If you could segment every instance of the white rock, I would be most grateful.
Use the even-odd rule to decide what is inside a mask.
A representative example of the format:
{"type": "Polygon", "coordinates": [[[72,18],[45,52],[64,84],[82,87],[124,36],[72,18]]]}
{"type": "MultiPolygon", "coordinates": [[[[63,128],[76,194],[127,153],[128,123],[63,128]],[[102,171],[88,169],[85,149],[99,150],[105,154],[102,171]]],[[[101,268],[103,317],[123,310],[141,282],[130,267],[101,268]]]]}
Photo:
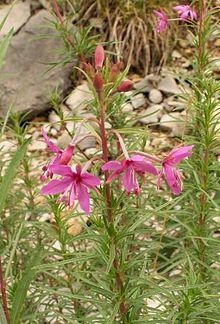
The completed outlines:
{"type": "Polygon", "coordinates": [[[131,100],[132,105],[135,110],[141,108],[146,104],[146,100],[145,96],[141,93],[138,93],[138,94],[132,97],[131,100]]]}
{"type": "Polygon", "coordinates": [[[149,94],[149,99],[152,103],[157,104],[161,103],[163,99],[163,95],[162,95],[161,91],[160,91],[156,89],[152,89],[149,94]]]}
{"type": "Polygon", "coordinates": [[[29,145],[28,151],[31,152],[38,151],[42,151],[46,150],[46,143],[42,140],[36,140],[32,142],[31,145],[29,145]]]}
{"type": "Polygon", "coordinates": [[[175,49],[172,53],[172,58],[177,59],[179,59],[183,56],[176,50],[175,49]]]}
{"type": "Polygon", "coordinates": [[[181,119],[181,114],[178,112],[174,112],[176,113],[172,113],[163,115],[160,121],[160,126],[165,129],[171,131],[171,135],[176,136],[181,136],[184,134],[185,126],[185,125],[182,118],[181,119]]]}
{"type": "Polygon", "coordinates": [[[30,16],[30,5],[29,1],[24,2],[20,1],[13,6],[13,7],[11,11],[10,10],[11,6],[9,5],[6,6],[1,9],[0,10],[0,21],[1,23],[8,13],[10,11],[9,15],[6,20],[3,27],[0,32],[0,37],[1,37],[5,35],[10,31],[13,26],[14,30],[14,33],[18,31],[26,22],[30,16]]]}
{"type": "Polygon", "coordinates": [[[11,151],[16,149],[16,145],[11,142],[10,142],[7,140],[0,142],[0,152],[11,152],[11,151]]]}
{"type": "Polygon", "coordinates": [[[92,92],[90,90],[87,84],[88,83],[83,83],[83,84],[79,86],[71,92],[71,93],[66,101],[66,103],[70,109],[77,112],[86,108],[88,104],[93,98],[92,92]]]}
{"type": "Polygon", "coordinates": [[[161,80],[158,85],[158,89],[165,93],[178,94],[182,93],[176,82],[174,78],[170,76],[167,76],[161,80]]]}
{"type": "Polygon", "coordinates": [[[65,149],[71,141],[72,139],[68,133],[66,132],[65,132],[58,138],[57,142],[57,146],[61,149],[65,149]]]}
{"type": "Polygon", "coordinates": [[[133,111],[133,107],[132,107],[131,103],[126,103],[122,105],[122,112],[126,113],[131,112],[133,111]]]}
{"type": "Polygon", "coordinates": [[[161,105],[155,105],[148,107],[143,115],[145,115],[139,119],[140,122],[144,124],[146,124],[157,123],[162,115],[163,111],[163,106],[161,105]]]}
{"type": "Polygon", "coordinates": [[[61,122],[60,124],[61,120],[60,117],[57,115],[55,111],[51,111],[49,115],[49,122],[52,124],[53,128],[54,128],[59,131],[61,127],[61,122]]]}

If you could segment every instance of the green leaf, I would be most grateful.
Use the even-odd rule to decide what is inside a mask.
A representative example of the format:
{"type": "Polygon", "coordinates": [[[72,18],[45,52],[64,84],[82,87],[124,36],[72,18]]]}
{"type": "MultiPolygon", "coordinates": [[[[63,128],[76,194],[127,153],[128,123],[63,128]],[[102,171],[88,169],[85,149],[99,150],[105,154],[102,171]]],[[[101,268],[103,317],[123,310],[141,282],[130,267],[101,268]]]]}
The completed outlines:
{"type": "Polygon", "coordinates": [[[9,32],[0,42],[0,69],[3,66],[4,62],[4,61],[8,47],[13,34],[13,27],[9,32]]]}
{"type": "Polygon", "coordinates": [[[112,267],[113,262],[115,258],[115,246],[112,244],[109,251],[109,258],[106,270],[107,273],[109,273],[112,267]]]}
{"type": "Polygon", "coordinates": [[[36,266],[41,263],[42,259],[44,255],[43,250],[38,248],[33,253],[32,251],[32,256],[30,262],[26,265],[26,269],[17,285],[12,303],[10,318],[10,323],[13,324],[17,324],[22,322],[21,319],[22,311],[24,307],[27,294],[30,285],[32,281],[35,277],[37,273],[37,271],[33,268],[36,266]]]}
{"type": "Polygon", "coordinates": [[[4,208],[8,193],[8,192],[10,188],[14,177],[17,171],[18,167],[20,163],[24,157],[27,149],[28,143],[29,145],[30,140],[27,140],[16,152],[11,161],[6,171],[1,184],[0,191],[0,213],[4,208]]]}

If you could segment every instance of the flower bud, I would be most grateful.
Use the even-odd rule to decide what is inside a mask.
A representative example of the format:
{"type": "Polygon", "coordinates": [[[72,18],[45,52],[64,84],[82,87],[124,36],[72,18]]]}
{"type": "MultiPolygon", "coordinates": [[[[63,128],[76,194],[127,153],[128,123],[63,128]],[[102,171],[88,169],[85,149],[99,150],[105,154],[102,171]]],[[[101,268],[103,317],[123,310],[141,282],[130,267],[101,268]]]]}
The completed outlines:
{"type": "Polygon", "coordinates": [[[98,94],[100,94],[102,92],[103,86],[103,81],[102,77],[100,73],[97,73],[95,76],[94,81],[93,79],[93,84],[98,94]]]}
{"type": "Polygon", "coordinates": [[[133,86],[133,82],[129,80],[125,80],[117,87],[117,91],[120,92],[126,92],[132,90],[133,86]]]}
{"type": "Polygon", "coordinates": [[[95,70],[93,66],[89,63],[82,62],[84,63],[82,63],[83,67],[83,68],[88,75],[91,79],[94,79],[95,75],[95,70]]]}
{"type": "Polygon", "coordinates": [[[98,71],[99,70],[102,68],[105,56],[104,49],[102,45],[98,45],[95,50],[95,67],[98,71]]]}
{"type": "Polygon", "coordinates": [[[60,164],[65,165],[67,165],[71,159],[73,154],[74,148],[74,146],[72,145],[68,145],[66,149],[63,152],[60,159],[60,164]]]}

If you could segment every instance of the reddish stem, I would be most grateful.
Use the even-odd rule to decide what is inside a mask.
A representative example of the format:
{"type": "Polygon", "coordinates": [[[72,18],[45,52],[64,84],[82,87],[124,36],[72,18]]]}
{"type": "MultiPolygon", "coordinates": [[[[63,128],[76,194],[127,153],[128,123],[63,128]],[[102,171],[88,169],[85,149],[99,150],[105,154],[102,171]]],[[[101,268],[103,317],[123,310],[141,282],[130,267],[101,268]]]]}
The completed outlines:
{"type": "MultiPolygon", "coordinates": [[[[103,157],[102,157],[106,164],[107,161],[108,163],[108,156],[107,139],[105,127],[105,106],[103,102],[101,93],[98,93],[99,100],[100,106],[100,131],[102,142],[102,147],[103,157]]],[[[118,253],[114,237],[112,237],[113,242],[115,250],[115,258],[113,262],[113,266],[115,271],[115,276],[116,286],[121,295],[123,295],[124,289],[123,278],[120,269],[120,265],[118,261],[118,253]]],[[[113,217],[111,205],[111,192],[110,185],[106,182],[108,177],[108,173],[106,170],[104,174],[105,176],[105,195],[107,210],[107,218],[109,225],[113,225],[113,217]]],[[[122,300],[119,307],[121,316],[122,318],[122,324],[126,324],[127,305],[126,304],[124,300],[122,300]]],[[[110,234],[111,236],[111,232],[110,230],[110,234]]]]}
{"type": "Polygon", "coordinates": [[[8,324],[10,323],[9,316],[7,301],[6,290],[6,283],[3,277],[2,263],[1,258],[0,256],[0,282],[1,290],[2,304],[6,320],[8,324]]]}
{"type": "MultiPolygon", "coordinates": [[[[51,0],[51,5],[52,3],[53,10],[57,17],[61,27],[65,33],[66,31],[67,33],[63,18],[61,14],[58,6],[56,0],[51,0]]],[[[66,38],[70,45],[74,48],[75,48],[75,45],[73,40],[71,36],[70,35],[66,35],[66,38]]]]}

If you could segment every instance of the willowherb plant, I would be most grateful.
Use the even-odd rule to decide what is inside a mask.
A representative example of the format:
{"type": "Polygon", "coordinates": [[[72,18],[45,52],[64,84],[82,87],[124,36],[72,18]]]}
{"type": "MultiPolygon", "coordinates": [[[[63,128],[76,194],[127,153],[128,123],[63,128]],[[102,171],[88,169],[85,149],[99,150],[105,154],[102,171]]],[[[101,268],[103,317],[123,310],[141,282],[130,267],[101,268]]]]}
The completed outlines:
{"type": "MultiPolygon", "coordinates": [[[[190,25],[190,30],[195,36],[195,54],[194,71],[188,79],[189,88],[186,97],[189,114],[188,124],[189,134],[185,136],[186,146],[176,146],[164,156],[148,154],[143,149],[146,132],[135,127],[121,110],[126,98],[125,93],[133,88],[132,82],[125,79],[128,69],[123,70],[122,62],[111,62],[105,53],[102,45],[92,46],[85,53],[83,48],[88,45],[75,42],[72,31],[68,29],[56,5],[56,1],[52,1],[58,21],[56,27],[65,41],[68,56],[78,56],[81,66],[76,69],[86,77],[93,96],[89,106],[94,116],[83,119],[73,117],[73,121],[77,120],[78,126],[74,131],[69,145],[62,150],[48,137],[46,128],[42,128],[42,137],[52,158],[43,166],[40,178],[42,185],[41,194],[45,195],[47,204],[42,207],[42,196],[36,196],[36,178],[32,175],[31,161],[35,157],[23,156],[27,147],[25,126],[20,126],[16,118],[12,118],[14,136],[21,147],[12,160],[2,180],[0,200],[1,221],[0,230],[2,237],[0,279],[3,310],[0,306],[0,321],[13,323],[149,323],[219,323],[219,314],[218,229],[215,219],[219,212],[219,201],[216,193],[219,189],[218,166],[215,155],[219,148],[217,122],[219,114],[219,82],[214,79],[211,68],[211,56],[206,44],[215,27],[212,23],[212,15],[216,10],[210,10],[202,0],[199,14],[189,5],[175,7],[174,11],[183,27],[190,25]],[[96,153],[89,157],[79,147],[80,142],[90,136],[95,137],[97,144],[96,153]],[[48,208],[53,216],[51,222],[40,222],[35,218],[48,208]],[[21,164],[16,187],[10,191],[10,185],[17,167],[21,164]],[[91,132],[85,135],[81,130],[85,126],[91,132]],[[92,60],[86,58],[93,48],[92,60]],[[8,192],[12,195],[6,200],[8,192]]],[[[155,29],[159,32],[165,29],[171,19],[163,14],[157,15],[160,20],[155,29]]],[[[65,128],[66,121],[61,120],[61,133],[65,128]]],[[[57,95],[53,99],[57,109],[57,95]]]]}
{"type": "MultiPolygon", "coordinates": [[[[170,190],[176,195],[180,194],[182,186],[182,176],[176,165],[182,160],[191,155],[193,146],[180,147],[173,149],[163,160],[141,151],[130,151],[126,147],[126,141],[118,129],[105,130],[106,115],[110,114],[109,105],[112,97],[118,93],[130,90],[132,86],[130,81],[122,80],[119,63],[105,63],[105,54],[102,46],[98,45],[95,51],[94,60],[94,66],[87,62],[83,64],[86,75],[93,92],[96,108],[97,116],[93,119],[99,127],[99,139],[102,155],[95,156],[83,165],[76,163],[73,167],[67,166],[75,150],[75,146],[84,138],[80,137],[80,127],[90,121],[83,120],[77,130],[69,146],[63,151],[57,148],[49,139],[44,130],[42,130],[44,138],[49,150],[56,154],[49,164],[43,167],[44,174],[41,180],[58,174],[62,179],[53,179],[41,189],[43,195],[60,195],[58,202],[63,203],[71,208],[75,208],[75,202],[78,201],[81,208],[87,215],[91,213],[91,220],[95,214],[98,223],[93,232],[94,240],[99,242],[96,248],[100,255],[100,261],[105,259],[106,264],[100,265],[102,269],[106,271],[106,278],[102,278],[104,285],[111,296],[110,300],[111,310],[104,307],[106,314],[101,320],[120,318],[123,323],[129,323],[138,318],[140,310],[134,314],[133,295],[134,284],[131,275],[133,270],[127,261],[133,258],[133,247],[129,237],[136,234],[131,229],[134,224],[127,220],[124,214],[130,205],[134,208],[132,200],[137,196],[146,195],[145,189],[141,189],[140,178],[142,183],[146,182],[147,175],[150,174],[158,178],[157,183],[158,189],[163,175],[164,175],[170,190]],[[114,154],[108,142],[108,138],[115,136],[117,151],[115,160],[108,159],[114,154]],[[87,172],[88,168],[95,169],[99,177],[87,172]],[[93,195],[89,198],[89,190],[93,190],[93,195]],[[123,213],[119,211],[120,207],[123,213]]],[[[134,209],[129,218],[136,222],[134,209]]],[[[96,297],[101,299],[106,297],[104,293],[96,297]]],[[[139,271],[137,268],[137,277],[139,271]]],[[[141,197],[137,199],[141,201],[141,197]]]]}

